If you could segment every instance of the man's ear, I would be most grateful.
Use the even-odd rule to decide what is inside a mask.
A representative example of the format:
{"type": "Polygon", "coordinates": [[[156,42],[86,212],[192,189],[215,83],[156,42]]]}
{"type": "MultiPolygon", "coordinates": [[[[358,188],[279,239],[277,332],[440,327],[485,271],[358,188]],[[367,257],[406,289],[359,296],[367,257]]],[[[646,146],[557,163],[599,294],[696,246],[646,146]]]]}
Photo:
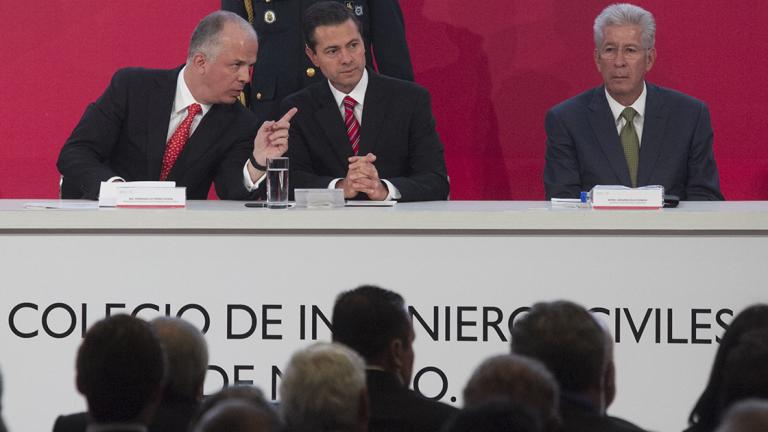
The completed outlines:
{"type": "Polygon", "coordinates": [[[203,375],[199,381],[195,394],[196,396],[196,400],[199,402],[203,400],[204,392],[204,387],[205,373],[203,373],[203,375]]]}
{"type": "Polygon", "coordinates": [[[597,68],[599,72],[602,72],[601,67],[599,60],[599,51],[596,47],[595,49],[594,52],[594,60],[597,68]]]}
{"type": "Polygon", "coordinates": [[[603,393],[604,391],[605,408],[606,410],[611,405],[615,398],[616,395],[615,364],[612,359],[606,367],[604,374],[604,386],[603,393]]]}
{"type": "Polygon", "coordinates": [[[655,48],[655,47],[648,49],[647,56],[647,61],[646,72],[650,71],[653,66],[655,63],[657,56],[657,52],[655,48]]]}
{"type": "Polygon", "coordinates": [[[191,64],[195,70],[199,73],[204,72],[207,66],[208,61],[204,54],[198,52],[194,55],[192,59],[191,64]]]}
{"type": "Polygon", "coordinates": [[[305,52],[308,57],[315,67],[319,67],[317,56],[317,55],[311,48],[306,45],[305,46],[305,52]]]}
{"type": "Polygon", "coordinates": [[[403,365],[403,359],[404,349],[403,342],[398,338],[394,338],[389,345],[389,356],[391,360],[392,365],[396,370],[400,370],[403,365]]]}
{"type": "Polygon", "coordinates": [[[84,386],[81,380],[80,374],[76,374],[76,388],[78,392],[82,395],[85,395],[84,390],[84,386]]]}

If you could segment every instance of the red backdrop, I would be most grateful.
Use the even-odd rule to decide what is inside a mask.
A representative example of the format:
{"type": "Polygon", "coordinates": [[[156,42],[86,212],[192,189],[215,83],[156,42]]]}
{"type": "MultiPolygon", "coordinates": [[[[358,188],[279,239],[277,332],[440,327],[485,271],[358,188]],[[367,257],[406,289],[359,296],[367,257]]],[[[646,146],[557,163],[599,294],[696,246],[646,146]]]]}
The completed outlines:
{"type": "MultiPolygon", "coordinates": [[[[608,2],[593,0],[402,0],[417,81],[431,90],[439,131],[445,144],[453,199],[543,199],[542,177],[544,146],[543,118],[548,107],[601,82],[592,60],[592,20],[608,2]]],[[[219,0],[117,2],[93,0],[53,0],[37,4],[4,0],[0,1],[2,59],[0,71],[0,198],[55,198],[59,173],[54,166],[58,152],[88,103],[99,97],[116,68],[132,65],[171,68],[183,62],[188,37],[199,18],[218,7],[219,0]]],[[[768,37],[768,3],[763,0],[728,2],[717,0],[651,0],[638,2],[656,15],[658,60],[648,80],[686,92],[709,103],[715,134],[715,149],[724,193],[728,199],[768,199],[768,122],[761,113],[767,97],[768,58],[761,54],[768,37]]]]}

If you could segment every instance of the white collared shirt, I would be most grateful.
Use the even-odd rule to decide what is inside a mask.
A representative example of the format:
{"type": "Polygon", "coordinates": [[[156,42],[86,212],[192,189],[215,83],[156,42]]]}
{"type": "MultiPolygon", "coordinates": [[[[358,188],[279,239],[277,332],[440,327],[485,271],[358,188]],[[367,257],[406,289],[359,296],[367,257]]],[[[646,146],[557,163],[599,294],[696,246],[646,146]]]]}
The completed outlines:
{"type": "MultiPolygon", "coordinates": [[[[647,95],[647,88],[645,82],[643,84],[643,90],[641,94],[630,107],[634,108],[637,113],[633,120],[633,122],[638,138],[639,143],[642,143],[643,126],[645,117],[645,111],[647,95]]],[[[611,97],[606,88],[605,92],[608,103],[614,118],[617,129],[619,135],[626,122],[626,120],[620,115],[626,107],[611,97]]]]}
{"type": "Polygon", "coordinates": [[[166,140],[167,143],[180,124],[187,116],[188,107],[197,102],[202,108],[201,113],[194,118],[190,128],[189,134],[191,137],[204,116],[211,110],[212,104],[204,104],[197,101],[191,93],[184,79],[184,74],[186,67],[185,65],[178,75],[174,101],[170,115],[170,120],[166,140]]]}
{"type": "Polygon", "coordinates": [[[369,79],[367,70],[364,70],[363,74],[359,82],[351,92],[347,94],[343,93],[337,89],[328,81],[329,86],[336,102],[338,108],[343,119],[345,116],[345,109],[343,101],[346,96],[349,96],[357,102],[357,104],[353,110],[355,116],[361,127],[362,125],[362,117],[365,95],[369,79]]]}
{"type": "MultiPolygon", "coordinates": [[[[353,110],[354,115],[361,127],[362,127],[363,112],[365,95],[369,79],[367,70],[364,69],[362,77],[352,91],[347,94],[340,91],[333,86],[330,81],[327,82],[330,88],[332,94],[343,121],[345,116],[345,109],[343,101],[345,97],[349,96],[357,102],[353,110]]],[[[401,195],[398,189],[392,183],[385,179],[381,179],[388,189],[388,194],[385,200],[399,199],[401,195]]],[[[338,178],[331,181],[328,186],[328,189],[334,189],[336,185],[343,178],[338,178]]]]}

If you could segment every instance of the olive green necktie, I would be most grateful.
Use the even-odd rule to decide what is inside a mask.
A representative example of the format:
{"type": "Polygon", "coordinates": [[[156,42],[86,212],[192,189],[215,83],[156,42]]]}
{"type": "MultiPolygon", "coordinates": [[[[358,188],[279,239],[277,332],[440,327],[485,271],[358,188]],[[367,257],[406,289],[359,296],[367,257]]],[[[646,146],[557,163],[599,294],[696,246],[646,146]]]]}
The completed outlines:
{"type": "Polygon", "coordinates": [[[637,176],[639,161],[639,141],[633,121],[634,118],[637,114],[636,110],[631,107],[627,107],[622,111],[621,116],[627,121],[620,132],[620,138],[629,170],[632,187],[637,187],[637,176]]]}

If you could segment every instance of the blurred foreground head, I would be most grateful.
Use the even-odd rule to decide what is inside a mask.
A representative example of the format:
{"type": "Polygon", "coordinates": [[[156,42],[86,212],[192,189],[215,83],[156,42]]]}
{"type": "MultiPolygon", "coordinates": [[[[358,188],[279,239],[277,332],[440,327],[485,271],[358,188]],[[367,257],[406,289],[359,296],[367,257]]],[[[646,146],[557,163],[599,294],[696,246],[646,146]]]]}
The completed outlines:
{"type": "Polygon", "coordinates": [[[96,423],[148,423],[160,399],[165,375],[165,358],[160,342],[150,325],[143,320],[126,315],[114,315],[98,322],[88,330],[78,351],[76,363],[77,387],[87,400],[89,414],[96,423]]]}

